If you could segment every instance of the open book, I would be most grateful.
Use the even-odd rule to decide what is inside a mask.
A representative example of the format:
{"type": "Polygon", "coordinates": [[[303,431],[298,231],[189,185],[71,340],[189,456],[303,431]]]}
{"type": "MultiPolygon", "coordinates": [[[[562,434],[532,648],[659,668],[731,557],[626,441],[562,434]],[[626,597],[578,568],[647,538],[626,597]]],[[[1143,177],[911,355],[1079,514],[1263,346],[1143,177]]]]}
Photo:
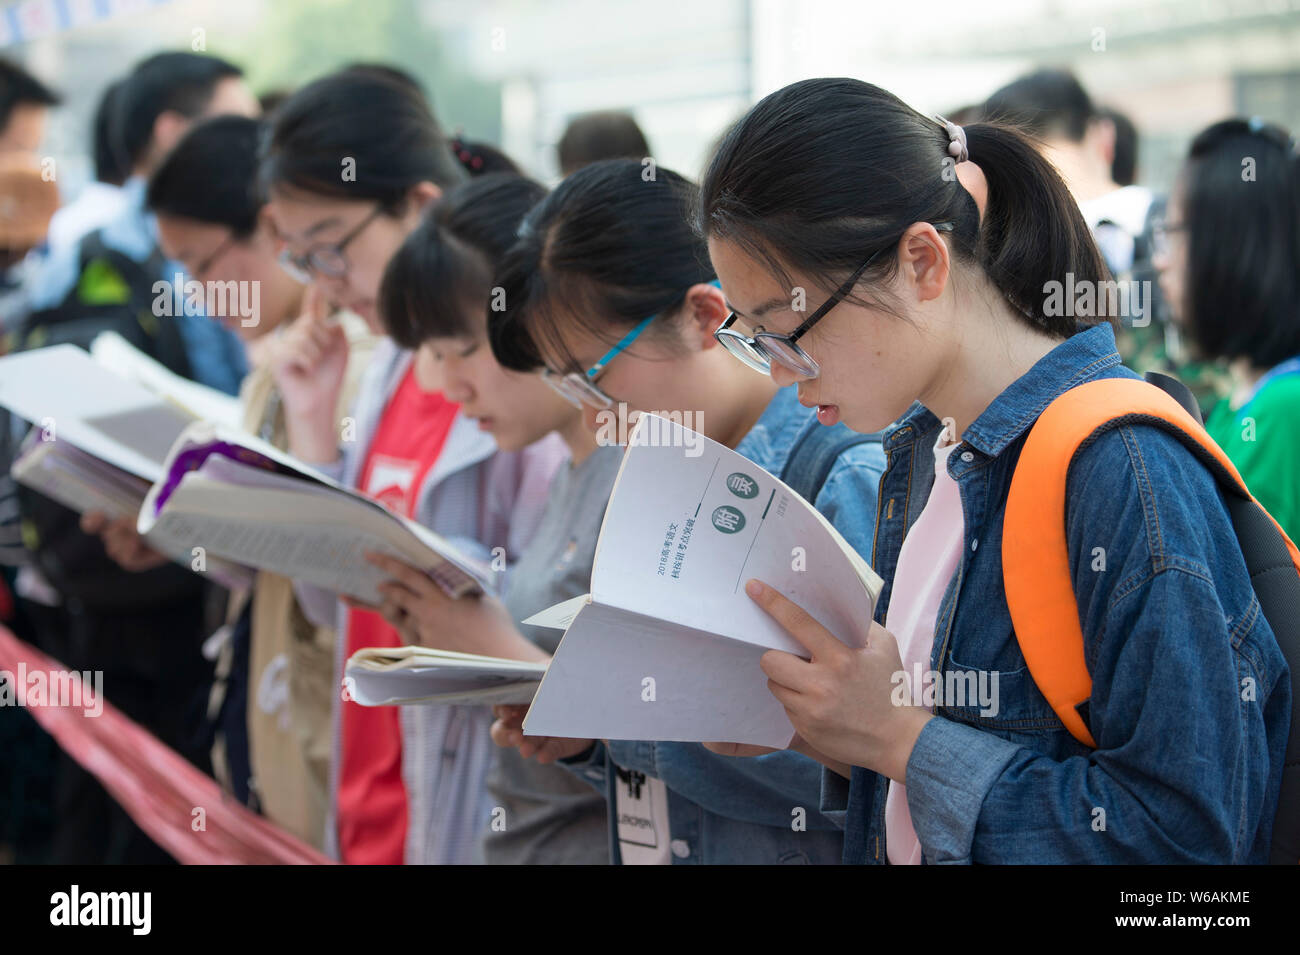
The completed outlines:
{"type": "MultiPolygon", "coordinates": [[[[129,379],[109,370],[74,345],[58,345],[0,358],[0,404],[36,425],[11,469],[14,478],[79,512],[102,510],[113,516],[132,516],[149,545],[197,571],[203,568],[229,586],[246,586],[252,576],[235,572],[235,566],[269,570],[377,604],[383,573],[363,559],[365,549],[388,553],[425,570],[453,597],[480,591],[492,575],[489,570],[435,534],[288,456],[268,443],[237,429],[200,420],[191,407],[201,406],[229,418],[229,409],[199,384],[179,395],[154,391],[175,383],[149,366],[147,357],[117,354],[114,361],[136,368],[129,379]]],[[[122,341],[109,344],[110,355],[132,347],[122,341]]]]}
{"type": "Polygon", "coordinates": [[[642,740],[725,741],[785,747],[794,733],[782,706],[769,691],[758,659],[771,648],[807,656],[807,652],[746,595],[744,582],[755,577],[783,592],[848,645],[863,644],[883,582],[820,513],[783,483],[736,452],[661,417],[641,415],[633,432],[606,512],[597,546],[590,594],[557,605],[523,622],[566,630],[523,724],[528,735],[642,740]]]}
{"type": "Polygon", "coordinates": [[[426,703],[435,704],[468,704],[525,703],[530,702],[547,665],[413,646],[393,648],[367,648],[359,650],[350,657],[345,670],[345,685],[355,701],[364,705],[426,703]]]}
{"type": "Polygon", "coordinates": [[[377,587],[389,576],[363,559],[366,550],[386,553],[424,571],[450,596],[459,597],[490,589],[491,570],[424,526],[398,515],[358,491],[343,486],[258,438],[199,421],[178,436],[164,463],[164,476],[149,489],[138,517],[137,531],[162,545],[187,551],[201,546],[206,554],[273,572],[374,604],[383,602],[377,587]]]}

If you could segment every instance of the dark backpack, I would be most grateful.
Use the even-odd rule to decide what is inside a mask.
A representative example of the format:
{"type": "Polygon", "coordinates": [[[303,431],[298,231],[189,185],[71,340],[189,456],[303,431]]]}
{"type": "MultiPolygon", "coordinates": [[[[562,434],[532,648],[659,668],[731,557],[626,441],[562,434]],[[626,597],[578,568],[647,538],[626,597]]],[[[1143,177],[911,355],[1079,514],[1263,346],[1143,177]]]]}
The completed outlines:
{"type": "MultiPolygon", "coordinates": [[[[106,245],[101,232],[92,233],[81,240],[78,280],[59,305],[30,314],[19,330],[15,351],[69,342],[87,349],[99,333],[112,330],[177,374],[189,377],[192,371],[176,321],[154,315],[155,285],[164,275],[165,259],[157,249],[142,263],[106,245]]],[[[81,532],[77,513],[22,485],[18,490],[24,539],[37,569],[66,599],[92,611],[133,611],[181,600],[200,598],[203,579],[172,563],[140,574],[124,571],[108,557],[99,538],[81,532]]]]}

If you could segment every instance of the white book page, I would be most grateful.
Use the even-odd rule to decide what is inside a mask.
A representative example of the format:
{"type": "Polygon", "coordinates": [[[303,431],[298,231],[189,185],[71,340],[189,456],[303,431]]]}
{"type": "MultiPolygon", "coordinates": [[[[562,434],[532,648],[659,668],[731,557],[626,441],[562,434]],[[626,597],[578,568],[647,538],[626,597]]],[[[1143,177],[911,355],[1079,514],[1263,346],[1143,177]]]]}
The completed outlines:
{"type": "Polygon", "coordinates": [[[686,428],[654,415],[642,415],[633,433],[602,526],[592,578],[592,601],[753,644],[807,655],[803,648],[751,601],[743,588],[747,579],[758,578],[797,602],[846,644],[861,645],[867,633],[882,582],[816,510],[776,478],[742,456],[698,434],[686,440],[686,428]],[[687,449],[703,450],[694,457],[687,449]]]}
{"type": "Polygon", "coordinates": [[[72,345],[59,345],[0,357],[0,405],[42,429],[46,440],[66,440],[90,454],[151,482],[162,476],[162,464],[171,445],[195,417],[133,382],[127,381],[97,364],[85,351],[72,345]]]}
{"type": "Polygon", "coordinates": [[[353,698],[362,705],[479,703],[529,703],[547,667],[543,664],[443,651],[420,647],[368,648],[357,651],[349,660],[345,672],[353,698]]]}
{"type": "Polygon", "coordinates": [[[477,574],[475,563],[449,547],[435,549],[406,522],[374,502],[251,467],[214,454],[200,469],[184,475],[159,514],[154,513],[159,487],[154,486],[141,509],[137,530],[169,548],[189,553],[201,546],[206,554],[281,574],[374,604],[381,602],[378,585],[389,577],[363,557],[367,550],[388,554],[424,571],[450,594],[460,596],[483,589],[488,573],[477,574]],[[235,483],[227,478],[233,469],[240,477],[235,483]],[[285,488],[285,484],[303,483],[302,487],[285,488]]]}
{"type": "Polygon", "coordinates": [[[785,748],[795,733],[782,706],[767,688],[767,679],[758,662],[765,648],[681,627],[593,603],[581,610],[562,640],[524,721],[527,735],[579,738],[698,742],[720,740],[785,748]]]}
{"type": "Polygon", "coordinates": [[[123,379],[137,383],[188,412],[192,416],[235,429],[242,428],[243,411],[239,399],[176,374],[165,366],[136,348],[116,332],[102,332],[91,344],[90,352],[94,360],[123,379]]]}

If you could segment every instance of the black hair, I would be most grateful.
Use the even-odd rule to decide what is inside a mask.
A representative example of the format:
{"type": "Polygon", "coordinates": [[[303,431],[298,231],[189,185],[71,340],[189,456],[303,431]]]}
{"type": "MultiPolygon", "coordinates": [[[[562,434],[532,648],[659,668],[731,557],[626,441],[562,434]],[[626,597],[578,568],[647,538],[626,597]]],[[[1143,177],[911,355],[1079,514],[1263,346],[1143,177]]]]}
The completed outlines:
{"type": "Polygon", "coordinates": [[[117,80],[106,86],[97,105],[92,122],[93,157],[96,181],[121,186],[130,175],[130,167],[123,162],[115,145],[113,124],[123,80],[117,80]]]}
{"type": "Polygon", "coordinates": [[[155,213],[186,218],[205,223],[227,226],[238,239],[246,239],[255,231],[261,203],[253,188],[256,174],[260,122],[241,116],[217,116],[202,121],[191,127],[168,154],[150,179],[146,204],[155,213]]]}
{"type": "Polygon", "coordinates": [[[515,371],[534,371],[543,366],[544,346],[572,366],[573,360],[559,333],[558,310],[575,316],[583,328],[612,341],[646,317],[674,312],[682,306],[689,287],[715,279],[702,238],[693,229],[689,217],[698,195],[696,185],[676,173],[659,166],[651,176],[640,161],[625,159],[592,163],[569,176],[524,219],[519,238],[504,258],[495,283],[503,292],[505,309],[489,314],[489,337],[498,362],[515,371]]]}
{"type": "MultiPolygon", "coordinates": [[[[955,259],[975,262],[1027,323],[1062,339],[1077,331],[1074,317],[1047,315],[1047,284],[1072,273],[1076,282],[1097,282],[1110,277],[1082,215],[1058,174],[1021,132],[995,124],[977,123],[964,127],[970,155],[988,181],[988,201],[982,222],[974,199],[956,178],[946,129],[882,89],[855,79],[803,80],[765,97],[727,132],[709,164],[702,185],[697,224],[701,232],[733,242],[791,287],[790,271],[800,271],[830,290],[863,264],[871,253],[895,245],[914,222],[953,223],[949,244],[955,259]]],[[[897,257],[884,256],[862,276],[861,282],[875,285],[895,274],[897,257]]],[[[1082,315],[1084,325],[1098,319],[1082,315]]]]}
{"type": "Polygon", "coordinates": [[[1112,180],[1120,187],[1135,184],[1136,177],[1139,141],[1136,128],[1132,121],[1124,114],[1111,108],[1103,108],[1098,114],[1113,124],[1115,132],[1111,174],[1112,180]]]}
{"type": "Polygon", "coordinates": [[[115,95],[116,103],[115,115],[111,124],[119,164],[131,169],[145,156],[153,139],[155,123],[163,112],[174,111],[188,118],[198,117],[206,110],[213,97],[217,84],[225,79],[243,76],[240,68],[222,58],[189,52],[164,52],[149,57],[137,64],[123,81],[121,88],[115,95]]]}
{"type": "Polygon", "coordinates": [[[524,215],[546,195],[546,189],[537,182],[512,173],[490,173],[453,188],[437,201],[392,257],[385,270],[378,299],[378,310],[388,334],[401,348],[413,349],[432,337],[475,337],[481,333],[481,316],[490,306],[494,271],[515,240],[524,215]]]}
{"type": "Polygon", "coordinates": [[[58,94],[20,66],[5,59],[0,59],[0,131],[8,125],[15,108],[21,105],[55,106],[60,104],[61,99],[58,94]]]}
{"type": "Polygon", "coordinates": [[[495,173],[512,173],[516,175],[523,175],[522,171],[516,163],[502,151],[486,143],[467,140],[459,136],[450,139],[450,146],[454,154],[470,176],[478,176],[495,173]]]}
{"type": "Polygon", "coordinates": [[[630,114],[610,111],[584,114],[571,120],[557,145],[558,160],[563,176],[591,163],[606,159],[628,158],[641,159],[650,155],[649,145],[642,131],[630,114]]]}
{"type": "Polygon", "coordinates": [[[985,103],[983,116],[989,121],[1017,126],[1039,140],[1061,135],[1074,143],[1082,140],[1089,124],[1098,115],[1088,94],[1072,72],[1056,69],[1041,69],[1017,79],[993,93],[985,103]]]}
{"type": "Polygon", "coordinates": [[[1203,351],[1212,357],[1247,358],[1256,368],[1267,368],[1300,353],[1300,171],[1293,141],[1281,127],[1234,118],[1211,125],[1193,140],[1182,172],[1183,208],[1188,244],[1184,299],[1189,329],[1203,351]],[[1231,237],[1231,251],[1225,250],[1224,237],[1231,237]]]}
{"type": "Polygon", "coordinates": [[[263,120],[269,117],[276,109],[290,98],[292,91],[288,88],[274,88],[258,94],[257,99],[263,120]]]}
{"type": "Polygon", "coordinates": [[[390,68],[361,64],[332,73],[301,88],[278,108],[262,145],[259,181],[263,191],[289,188],[332,198],[369,200],[382,204],[390,214],[399,212],[411,187],[428,180],[445,189],[466,178],[420,88],[408,75],[390,68]]]}

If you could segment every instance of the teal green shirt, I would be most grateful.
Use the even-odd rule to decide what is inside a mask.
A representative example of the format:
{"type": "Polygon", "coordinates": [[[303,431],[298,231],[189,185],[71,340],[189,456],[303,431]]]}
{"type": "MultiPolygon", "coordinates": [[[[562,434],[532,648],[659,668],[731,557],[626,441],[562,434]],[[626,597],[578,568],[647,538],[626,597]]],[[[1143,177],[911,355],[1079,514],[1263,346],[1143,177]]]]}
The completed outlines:
{"type": "Polygon", "coordinates": [[[1227,398],[1217,402],[1206,423],[1207,430],[1237,468],[1252,494],[1277,521],[1292,540],[1300,543],[1300,374],[1288,374],[1269,381],[1242,408],[1232,409],[1227,398]]]}

